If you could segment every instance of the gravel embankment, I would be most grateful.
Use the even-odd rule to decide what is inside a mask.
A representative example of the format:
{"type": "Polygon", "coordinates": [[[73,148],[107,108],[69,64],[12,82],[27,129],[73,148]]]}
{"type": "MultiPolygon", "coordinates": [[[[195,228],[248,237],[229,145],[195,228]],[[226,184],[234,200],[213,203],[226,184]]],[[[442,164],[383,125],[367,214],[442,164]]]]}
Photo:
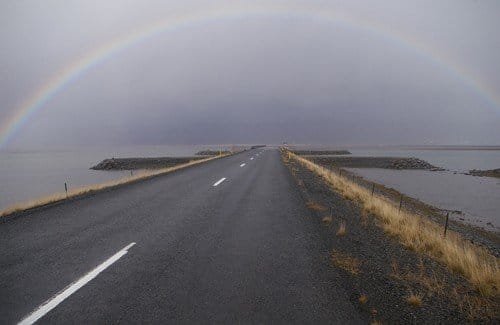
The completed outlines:
{"type": "Polygon", "coordinates": [[[299,155],[312,155],[316,156],[335,155],[350,155],[351,153],[350,151],[344,150],[293,150],[292,152],[299,155]]]}
{"type": "Polygon", "coordinates": [[[203,159],[205,157],[159,157],[155,158],[118,158],[106,159],[102,161],[98,164],[90,168],[96,170],[126,170],[149,169],[158,169],[172,167],[181,164],[187,163],[191,161],[203,159]]]}
{"type": "Polygon", "coordinates": [[[230,151],[226,151],[210,150],[204,150],[196,153],[195,155],[200,156],[209,156],[224,155],[232,153],[230,151]]]}
{"type": "Polygon", "coordinates": [[[475,176],[493,177],[500,178],[500,168],[496,169],[488,170],[478,170],[474,169],[469,171],[469,174],[475,176]]]}
{"type": "Polygon", "coordinates": [[[318,164],[326,166],[331,165],[336,167],[351,168],[372,168],[395,169],[414,169],[438,171],[443,169],[435,166],[423,160],[416,158],[388,157],[310,157],[311,160],[318,164]]]}
{"type": "MultiPolygon", "coordinates": [[[[351,294],[352,302],[358,304],[360,308],[372,314],[372,318],[383,323],[404,323],[425,324],[434,323],[453,324],[471,322],[479,322],[494,323],[500,320],[499,312],[494,301],[480,297],[463,276],[453,273],[444,266],[432,259],[405,248],[394,238],[386,234],[379,225],[378,219],[372,216],[363,216],[357,203],[346,200],[328,187],[321,178],[293,160],[287,163],[301,191],[304,201],[316,204],[309,204],[317,223],[322,225],[322,235],[332,249],[358,262],[359,274],[352,274],[346,271],[342,279],[338,279],[351,294]],[[422,295],[422,305],[413,307],[406,300],[411,293],[422,295]],[[341,236],[336,233],[343,222],[346,229],[345,234],[341,236]],[[361,295],[366,295],[368,300],[364,304],[358,301],[361,295]],[[331,215],[331,219],[322,220],[331,215]]],[[[340,267],[332,261],[332,267],[340,267]]],[[[330,259],[330,255],[324,257],[330,259]]]]}

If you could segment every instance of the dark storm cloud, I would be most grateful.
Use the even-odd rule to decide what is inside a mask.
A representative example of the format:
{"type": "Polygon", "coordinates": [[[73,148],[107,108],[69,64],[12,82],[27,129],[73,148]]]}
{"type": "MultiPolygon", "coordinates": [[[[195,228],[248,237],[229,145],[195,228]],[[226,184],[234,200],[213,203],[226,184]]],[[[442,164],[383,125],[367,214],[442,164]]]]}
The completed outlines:
{"type": "MultiPolygon", "coordinates": [[[[481,144],[498,144],[500,136],[497,125],[500,121],[499,107],[494,106],[473,88],[430,57],[392,40],[354,26],[326,24],[311,17],[295,17],[283,15],[224,20],[190,26],[146,40],[97,65],[51,99],[18,134],[10,146],[37,146],[50,144],[167,143],[236,143],[293,141],[303,143],[364,144],[476,143],[481,144]]],[[[202,10],[205,2],[176,3],[164,2],[68,2],[48,1],[43,6],[36,2],[6,4],[2,14],[2,42],[4,50],[0,59],[1,89],[0,120],[10,116],[18,103],[59,69],[99,44],[165,15],[202,10]]],[[[499,68],[500,44],[495,33],[500,27],[497,17],[500,7],[495,1],[463,1],[420,1],[418,6],[412,1],[387,1],[374,8],[371,1],[352,1],[344,5],[307,1],[308,6],[330,6],[414,35],[473,71],[491,88],[500,91],[499,68]]]]}

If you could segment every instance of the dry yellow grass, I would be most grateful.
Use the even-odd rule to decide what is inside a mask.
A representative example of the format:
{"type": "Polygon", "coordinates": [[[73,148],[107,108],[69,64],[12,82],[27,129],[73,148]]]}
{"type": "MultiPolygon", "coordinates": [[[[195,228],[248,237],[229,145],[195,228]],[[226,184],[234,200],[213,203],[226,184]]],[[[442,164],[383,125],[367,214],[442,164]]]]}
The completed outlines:
{"type": "Polygon", "coordinates": [[[331,223],[333,219],[332,216],[325,216],[322,220],[322,222],[326,224],[330,224],[331,223]]]}
{"type": "Polygon", "coordinates": [[[428,295],[438,295],[445,296],[448,292],[445,278],[438,278],[436,274],[434,273],[427,274],[424,266],[421,260],[418,266],[418,271],[407,270],[404,272],[399,269],[398,263],[394,261],[391,263],[392,271],[390,275],[394,278],[404,282],[414,283],[419,285],[426,289],[428,295]]]}
{"type": "Polygon", "coordinates": [[[368,301],[368,297],[366,295],[362,294],[363,295],[360,295],[359,299],[358,299],[361,304],[365,305],[368,301]]]}
{"type": "Polygon", "coordinates": [[[415,307],[419,307],[422,305],[423,301],[423,296],[420,294],[418,294],[410,293],[406,298],[407,303],[412,306],[415,307]]]}
{"type": "Polygon", "coordinates": [[[337,231],[336,235],[339,236],[344,236],[346,233],[346,227],[345,222],[341,222],[337,231]]]}
{"type": "Polygon", "coordinates": [[[365,214],[361,214],[360,219],[360,224],[364,227],[366,227],[369,223],[369,219],[367,215],[365,214]]]}
{"type": "Polygon", "coordinates": [[[345,197],[360,203],[365,213],[376,216],[380,219],[384,230],[390,234],[396,236],[403,245],[418,252],[427,254],[441,262],[452,270],[466,277],[475,288],[484,296],[498,296],[500,288],[500,272],[498,259],[486,250],[463,239],[458,233],[448,232],[447,237],[443,238],[441,226],[430,220],[406,211],[400,211],[395,204],[380,196],[372,196],[370,191],[327,169],[292,153],[288,153],[289,157],[299,162],[306,168],[319,175],[336,191],[345,197]]]}
{"type": "Polygon", "coordinates": [[[66,194],[65,192],[56,193],[46,196],[14,205],[4,210],[0,211],[0,217],[6,216],[10,214],[38,207],[57,202],[67,199],[76,197],[80,195],[105,189],[150,178],[153,177],[165,174],[181,169],[206,162],[210,160],[217,159],[224,156],[214,156],[209,158],[191,161],[187,163],[167,168],[152,170],[146,170],[131,176],[111,181],[104,183],[91,185],[71,190],[66,194]]]}
{"type": "Polygon", "coordinates": [[[326,211],[327,208],[318,203],[313,201],[308,201],[306,205],[309,209],[314,210],[320,212],[322,212],[326,211]]]}
{"type": "Polygon", "coordinates": [[[360,264],[361,264],[359,260],[344,253],[340,252],[336,250],[333,250],[331,255],[331,259],[334,265],[352,274],[353,275],[357,275],[361,272],[360,269],[360,264]]]}
{"type": "Polygon", "coordinates": [[[391,276],[399,280],[404,283],[415,284],[426,290],[425,296],[435,296],[448,299],[454,305],[471,320],[498,319],[500,311],[497,307],[496,300],[474,293],[473,294],[461,287],[456,287],[456,284],[448,283],[444,276],[439,276],[432,272],[426,271],[422,261],[417,265],[418,269],[413,271],[408,268],[404,271],[400,269],[397,263],[393,260],[391,276]]]}

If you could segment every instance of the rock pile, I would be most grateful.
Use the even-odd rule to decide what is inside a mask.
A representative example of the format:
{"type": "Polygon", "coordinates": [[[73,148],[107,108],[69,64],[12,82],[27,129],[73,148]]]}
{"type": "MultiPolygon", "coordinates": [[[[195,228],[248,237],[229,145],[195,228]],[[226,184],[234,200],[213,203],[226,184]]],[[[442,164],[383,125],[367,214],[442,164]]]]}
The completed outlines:
{"type": "Polygon", "coordinates": [[[486,170],[478,170],[474,169],[469,171],[469,175],[478,176],[483,176],[500,178],[500,168],[496,168],[498,169],[486,170]]]}
{"type": "Polygon", "coordinates": [[[293,153],[300,155],[348,155],[352,153],[346,150],[294,150],[293,153]]]}
{"type": "Polygon", "coordinates": [[[318,156],[310,158],[315,162],[324,166],[332,166],[343,168],[377,168],[390,169],[407,170],[409,169],[418,170],[442,171],[443,169],[432,165],[426,161],[416,158],[392,157],[373,157],[339,156],[318,156]]]}
{"type": "Polygon", "coordinates": [[[215,156],[221,154],[230,154],[230,151],[224,150],[225,151],[211,150],[204,150],[196,153],[197,156],[215,156]]]}
{"type": "Polygon", "coordinates": [[[160,157],[156,158],[118,158],[106,159],[102,161],[98,164],[90,168],[96,170],[125,170],[148,169],[157,169],[170,167],[181,164],[188,163],[189,161],[201,159],[201,157],[160,157]]]}
{"type": "Polygon", "coordinates": [[[401,158],[403,159],[398,159],[392,162],[391,166],[388,168],[395,169],[416,169],[427,170],[436,171],[443,170],[443,169],[435,166],[423,160],[416,158],[401,158]]]}

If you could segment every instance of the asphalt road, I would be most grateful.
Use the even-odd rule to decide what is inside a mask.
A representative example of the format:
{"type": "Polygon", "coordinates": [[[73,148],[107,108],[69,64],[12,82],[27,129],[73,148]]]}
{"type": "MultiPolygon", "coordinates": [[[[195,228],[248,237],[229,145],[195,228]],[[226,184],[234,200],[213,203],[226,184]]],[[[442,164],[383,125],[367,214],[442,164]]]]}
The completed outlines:
{"type": "Polygon", "coordinates": [[[156,178],[88,196],[7,219],[0,223],[1,268],[0,273],[0,324],[14,324],[23,320],[27,323],[134,323],[358,323],[367,321],[332,273],[318,229],[295,184],[276,149],[257,149],[156,178]]]}

